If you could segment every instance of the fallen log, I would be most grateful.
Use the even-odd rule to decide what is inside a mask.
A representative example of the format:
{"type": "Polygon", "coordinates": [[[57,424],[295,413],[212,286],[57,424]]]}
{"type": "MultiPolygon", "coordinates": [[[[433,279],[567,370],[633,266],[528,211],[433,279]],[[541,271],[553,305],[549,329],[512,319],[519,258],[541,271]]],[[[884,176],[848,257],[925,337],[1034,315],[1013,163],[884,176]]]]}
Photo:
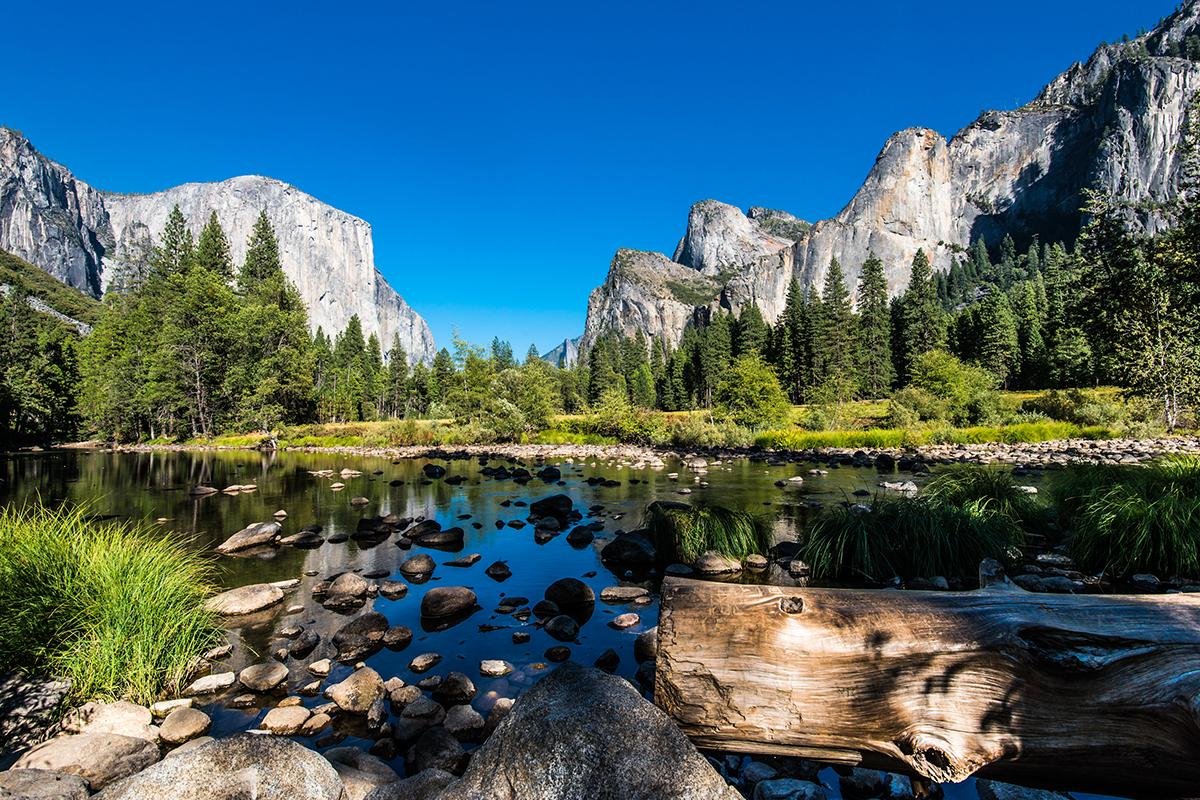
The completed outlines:
{"type": "Polygon", "coordinates": [[[831,762],[914,773],[938,782],[956,782],[974,774],[1033,785],[1139,796],[1200,796],[1200,597],[1188,595],[1118,596],[1032,594],[1016,588],[993,569],[982,570],[984,588],[973,592],[870,591],[741,585],[666,578],[662,596],[654,699],[698,746],[737,752],[793,755],[831,762]]]}

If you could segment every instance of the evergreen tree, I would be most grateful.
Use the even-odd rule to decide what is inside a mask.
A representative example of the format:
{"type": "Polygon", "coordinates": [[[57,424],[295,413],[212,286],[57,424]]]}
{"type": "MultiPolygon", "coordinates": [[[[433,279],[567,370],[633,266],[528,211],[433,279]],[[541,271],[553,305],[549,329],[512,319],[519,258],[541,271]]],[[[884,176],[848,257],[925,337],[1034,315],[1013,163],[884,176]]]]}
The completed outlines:
{"type": "Polygon", "coordinates": [[[164,278],[187,269],[192,263],[194,247],[192,234],[178,205],[176,203],[169,215],[160,238],[160,244],[155,249],[152,255],[152,273],[164,278]]]}
{"type": "Polygon", "coordinates": [[[1020,359],[1019,374],[1022,385],[1033,388],[1043,385],[1046,371],[1045,366],[1046,352],[1044,335],[1045,319],[1045,298],[1039,304],[1038,291],[1042,276],[1038,272],[1035,278],[1021,283],[1014,288],[1015,298],[1014,310],[1016,321],[1020,359]]]}
{"type": "Polygon", "coordinates": [[[992,289],[979,304],[976,328],[978,337],[976,350],[979,364],[993,374],[1006,387],[1019,368],[1021,355],[1016,320],[1006,293],[998,289],[992,289]]]}
{"type": "Polygon", "coordinates": [[[883,398],[890,391],[894,378],[891,342],[891,325],[887,283],[882,262],[872,253],[864,264],[861,272],[857,302],[858,313],[859,363],[858,371],[863,395],[869,398],[883,398]]]}
{"type": "Polygon", "coordinates": [[[731,320],[729,315],[718,311],[703,330],[700,342],[699,354],[700,377],[697,394],[705,408],[712,407],[714,394],[731,362],[733,353],[731,320]]]}
{"type": "Polygon", "coordinates": [[[853,312],[850,296],[840,264],[836,258],[831,261],[822,292],[819,317],[816,322],[816,327],[813,385],[824,389],[825,394],[841,402],[849,400],[857,393],[859,384],[857,370],[860,359],[858,347],[857,320],[853,312]]]}
{"type": "Polygon", "coordinates": [[[202,229],[194,252],[194,262],[198,266],[211,271],[227,281],[231,280],[233,276],[233,265],[228,241],[215,213],[211,212],[208,221],[202,229]]]}
{"type": "Polygon", "coordinates": [[[282,268],[277,240],[272,226],[263,209],[258,216],[249,239],[245,260],[239,275],[239,286],[245,291],[281,272],[282,268]]]}
{"type": "Polygon", "coordinates": [[[509,342],[500,340],[498,337],[494,337],[491,344],[491,357],[495,365],[495,369],[498,371],[510,368],[515,366],[514,356],[512,347],[509,342]]]}
{"type": "Polygon", "coordinates": [[[737,356],[757,354],[761,356],[766,354],[769,329],[757,304],[752,302],[744,306],[739,316],[735,327],[734,344],[734,351],[737,356]]]}
{"type": "Polygon", "coordinates": [[[443,347],[435,355],[431,369],[429,373],[426,392],[430,406],[443,402],[453,387],[456,372],[454,360],[449,351],[443,347]]]}
{"type": "Polygon", "coordinates": [[[932,280],[932,268],[923,250],[918,250],[912,262],[909,284],[902,296],[900,321],[901,375],[902,381],[906,382],[911,378],[912,366],[921,354],[946,346],[946,324],[945,315],[937,299],[932,280]]]}

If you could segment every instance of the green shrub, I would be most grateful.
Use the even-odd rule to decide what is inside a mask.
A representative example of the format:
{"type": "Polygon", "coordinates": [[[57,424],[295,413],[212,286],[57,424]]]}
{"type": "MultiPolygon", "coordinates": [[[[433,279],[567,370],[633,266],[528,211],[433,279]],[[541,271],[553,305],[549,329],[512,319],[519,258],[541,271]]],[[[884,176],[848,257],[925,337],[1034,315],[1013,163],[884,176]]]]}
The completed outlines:
{"type": "Polygon", "coordinates": [[[209,563],[150,528],[134,524],[91,521],[82,510],[51,510],[40,507],[0,509],[0,672],[14,668],[45,672],[70,680],[76,699],[126,698],[142,704],[154,701],[164,689],[178,691],[190,662],[220,635],[216,619],[203,608],[205,598],[212,592],[209,563]]]}
{"type": "Polygon", "coordinates": [[[1018,523],[1041,523],[1045,521],[1046,508],[1031,495],[1020,488],[1014,480],[1010,469],[972,465],[952,468],[935,476],[922,490],[922,496],[931,504],[945,506],[957,506],[980,503],[989,510],[1006,516],[1018,523]]]}
{"type": "Polygon", "coordinates": [[[1051,390],[1023,402],[1021,410],[1041,414],[1052,419],[1074,423],[1082,426],[1113,425],[1124,418],[1124,410],[1120,403],[1096,394],[1077,389],[1051,390]]]}
{"type": "Polygon", "coordinates": [[[914,404],[915,393],[904,393],[901,402],[921,412],[923,419],[944,419],[956,425],[977,425],[990,423],[998,420],[1001,410],[1000,394],[996,391],[997,378],[985,369],[964,363],[947,352],[936,350],[922,354],[915,360],[910,388],[918,390],[944,404],[944,410],[939,417],[932,416],[933,406],[923,409],[914,404]]]}
{"type": "Polygon", "coordinates": [[[791,407],[774,371],[759,355],[740,356],[727,371],[717,387],[715,398],[718,414],[735,424],[755,429],[782,424],[788,417],[791,407]]]}
{"type": "Polygon", "coordinates": [[[644,512],[642,525],[650,532],[660,556],[689,563],[705,552],[712,550],[730,558],[740,560],[753,553],[765,554],[770,546],[770,529],[766,520],[748,513],[713,505],[691,505],[680,503],[657,501],[650,504],[644,512]]]}
{"type": "Polygon", "coordinates": [[[965,577],[975,574],[981,561],[987,557],[1010,561],[1022,539],[1021,530],[1012,519],[991,509],[986,501],[973,501],[958,505],[946,505],[919,498],[877,499],[869,512],[853,506],[835,506],[826,509],[814,520],[805,535],[799,557],[809,564],[815,577],[834,579],[864,579],[881,582],[895,575],[905,579],[936,576],[965,577]]]}
{"type": "Polygon", "coordinates": [[[1176,456],[1166,458],[1147,466],[1078,467],[1063,472],[1052,480],[1051,492],[1070,530],[1072,555],[1082,569],[1123,577],[1142,572],[1149,572],[1164,577],[1200,578],[1200,456],[1176,456]]]}

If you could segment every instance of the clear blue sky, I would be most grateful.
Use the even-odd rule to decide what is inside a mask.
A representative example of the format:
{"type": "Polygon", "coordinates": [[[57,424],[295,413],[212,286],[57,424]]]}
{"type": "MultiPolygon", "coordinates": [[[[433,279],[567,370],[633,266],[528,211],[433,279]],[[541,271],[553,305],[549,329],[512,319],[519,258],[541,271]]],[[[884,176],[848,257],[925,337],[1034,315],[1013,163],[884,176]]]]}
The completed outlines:
{"type": "Polygon", "coordinates": [[[135,192],[253,172],[280,178],[373,224],[378,268],[429,322],[440,345],[455,326],[478,343],[500,334],[522,354],[532,340],[543,350],[582,329],[588,292],[603,280],[613,251],[621,246],[670,252],[682,231],[690,203],[703,198],[783,208],[811,220],[829,216],[850,199],[890,132],[921,124],[952,135],[984,109],[1016,107],[1100,42],[1151,27],[1176,6],[1175,0],[1023,0],[984,5],[938,0],[921,2],[624,2],[261,3],[216,1],[202,4],[17,2],[4,9],[6,77],[0,84],[0,123],[23,130],[39,149],[100,189],[135,192]]]}

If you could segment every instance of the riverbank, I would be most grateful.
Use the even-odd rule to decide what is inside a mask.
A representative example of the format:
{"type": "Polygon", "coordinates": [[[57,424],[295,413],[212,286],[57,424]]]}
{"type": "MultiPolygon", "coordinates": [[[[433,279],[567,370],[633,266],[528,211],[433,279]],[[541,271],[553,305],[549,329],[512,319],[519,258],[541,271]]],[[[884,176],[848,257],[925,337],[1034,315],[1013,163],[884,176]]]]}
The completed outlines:
{"type": "MultiPolygon", "coordinates": [[[[1031,443],[1010,443],[1002,442],[871,448],[843,447],[822,447],[803,449],[770,449],[758,447],[657,448],[634,445],[556,444],[510,444],[468,445],[452,448],[430,446],[373,447],[356,445],[279,447],[282,452],[316,453],[397,459],[433,459],[456,460],[488,457],[526,461],[577,460],[613,461],[639,467],[665,468],[669,461],[723,460],[738,458],[760,459],[771,462],[864,463],[871,461],[933,465],[958,463],[1005,464],[1035,469],[1051,469],[1074,464],[1123,464],[1140,463],[1167,455],[1200,453],[1200,435],[1182,435],[1149,438],[1063,439],[1031,443]]],[[[261,445],[209,443],[109,445],[95,442],[67,445],[77,449],[98,449],[119,452],[187,452],[263,450],[261,445]]]]}

